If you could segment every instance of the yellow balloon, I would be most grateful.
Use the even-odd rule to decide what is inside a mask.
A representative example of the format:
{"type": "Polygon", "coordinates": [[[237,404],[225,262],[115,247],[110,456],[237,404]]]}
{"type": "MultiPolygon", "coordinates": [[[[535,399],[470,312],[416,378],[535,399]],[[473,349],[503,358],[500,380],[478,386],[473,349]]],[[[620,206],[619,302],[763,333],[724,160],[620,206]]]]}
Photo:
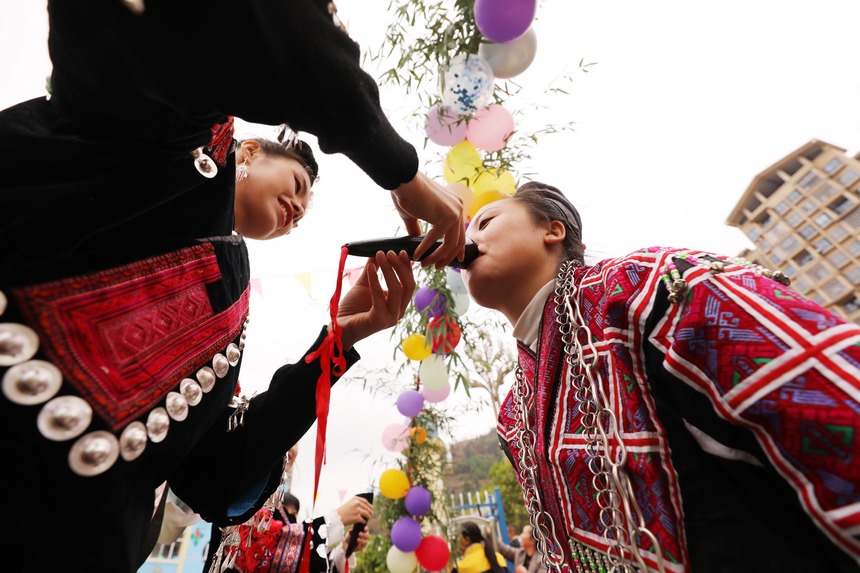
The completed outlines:
{"type": "Polygon", "coordinates": [[[497,200],[505,198],[510,196],[495,190],[491,190],[476,196],[475,200],[470,211],[470,217],[474,218],[475,214],[484,206],[497,200]]]}
{"type": "Polygon", "coordinates": [[[414,333],[403,340],[402,349],[407,358],[411,360],[423,361],[431,355],[432,349],[428,343],[426,338],[423,334],[414,333]]]}
{"type": "Polygon", "coordinates": [[[380,490],[383,496],[393,500],[404,498],[411,487],[407,475],[402,470],[396,469],[388,469],[382,473],[379,483],[380,490]]]}
{"type": "Polygon", "coordinates": [[[453,146],[446,157],[443,169],[443,175],[446,181],[450,183],[458,182],[466,184],[474,179],[482,169],[482,161],[480,155],[474,145],[468,141],[465,140],[453,146]]]}
{"type": "Polygon", "coordinates": [[[516,191],[517,186],[516,181],[511,173],[506,170],[500,170],[496,168],[493,168],[480,172],[472,185],[475,197],[489,191],[494,190],[509,195],[513,195],[516,191]]]}
{"type": "Polygon", "coordinates": [[[463,202],[463,209],[465,213],[469,212],[474,201],[475,195],[472,189],[460,182],[446,184],[447,189],[459,197],[463,202]]]}

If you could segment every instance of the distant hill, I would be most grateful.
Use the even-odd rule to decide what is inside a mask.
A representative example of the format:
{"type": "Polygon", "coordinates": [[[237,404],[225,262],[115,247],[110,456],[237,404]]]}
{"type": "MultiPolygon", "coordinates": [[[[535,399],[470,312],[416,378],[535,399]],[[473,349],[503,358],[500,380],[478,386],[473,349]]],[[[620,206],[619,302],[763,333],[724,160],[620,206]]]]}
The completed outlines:
{"type": "Polygon", "coordinates": [[[451,459],[443,479],[446,488],[450,493],[473,492],[486,488],[493,489],[492,481],[489,477],[490,467],[505,456],[498,447],[498,439],[496,430],[492,430],[485,435],[475,438],[455,443],[450,446],[451,459]]]}

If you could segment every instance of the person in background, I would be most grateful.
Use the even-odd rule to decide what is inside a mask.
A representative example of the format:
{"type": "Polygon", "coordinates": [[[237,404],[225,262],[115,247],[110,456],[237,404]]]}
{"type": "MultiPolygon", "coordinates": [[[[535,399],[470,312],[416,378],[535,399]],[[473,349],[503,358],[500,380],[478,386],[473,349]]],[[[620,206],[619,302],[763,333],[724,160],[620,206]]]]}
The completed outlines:
{"type": "Polygon", "coordinates": [[[458,550],[463,556],[454,563],[452,573],[507,573],[507,567],[504,557],[496,552],[491,533],[484,535],[477,523],[466,521],[460,525],[460,535],[458,539],[458,550]]]}
{"type": "Polygon", "coordinates": [[[513,573],[546,573],[546,568],[543,562],[542,557],[537,551],[537,547],[536,542],[533,536],[533,527],[530,525],[525,525],[518,537],[521,541],[520,547],[499,543],[497,547],[498,552],[514,565],[514,569],[513,573]]]}
{"type": "Polygon", "coordinates": [[[510,541],[508,545],[513,548],[521,548],[520,535],[516,528],[513,524],[509,524],[507,527],[508,536],[510,541]]]}
{"type": "Polygon", "coordinates": [[[569,199],[556,187],[535,181],[522,185],[513,196],[483,206],[470,223],[468,234],[482,254],[462,273],[467,290],[477,304],[500,311],[513,325],[519,353],[515,381],[501,408],[498,423],[499,439],[519,478],[540,551],[553,569],[584,571],[694,572],[763,571],[772,572],[859,571],[860,551],[855,519],[860,499],[860,328],[792,291],[785,276],[737,258],[685,248],[648,247],[624,256],[585,264],[581,217],[569,199]]]}

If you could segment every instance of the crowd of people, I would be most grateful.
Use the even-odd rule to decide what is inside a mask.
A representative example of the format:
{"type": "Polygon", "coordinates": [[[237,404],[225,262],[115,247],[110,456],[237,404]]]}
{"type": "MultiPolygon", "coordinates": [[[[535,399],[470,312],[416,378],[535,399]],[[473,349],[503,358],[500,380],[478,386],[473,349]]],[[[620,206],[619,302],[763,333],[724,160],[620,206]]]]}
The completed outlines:
{"type": "Polygon", "coordinates": [[[523,489],[532,525],[521,533],[520,548],[498,545],[474,523],[463,523],[458,539],[462,555],[451,567],[459,573],[497,573],[511,560],[516,573],[603,571],[717,572],[736,571],[857,571],[860,558],[860,329],[790,290],[779,275],[739,259],[687,248],[653,248],[586,265],[580,214],[563,191],[535,181],[480,209],[466,227],[461,199],[420,172],[416,150],[395,131],[381,109],[376,82],[360,68],[358,47],[339,26],[329,1],[48,0],[52,70],[49,94],[0,111],[0,235],[8,248],[0,250],[0,446],[7,492],[0,541],[6,569],[23,572],[56,570],[136,572],[156,542],[171,498],[214,525],[210,563],[219,569],[291,571],[306,559],[311,570],[347,572],[346,527],[371,519],[372,505],[356,496],[331,514],[302,523],[283,501],[283,459],[318,417],[322,428],[330,387],[360,358],[354,345],[400,320],[416,289],[412,262],[405,252],[378,252],[368,263],[299,361],[275,370],[267,390],[248,398],[238,388],[249,313],[249,262],[244,238],[267,240],[289,235],[306,215],[320,166],[298,131],[314,134],[323,153],[344,153],[389,195],[408,233],[428,227],[415,259],[441,238],[444,243],[420,263],[438,268],[463,257],[467,234],[481,254],[462,274],[470,296],[483,307],[499,311],[511,322],[518,345],[516,378],[499,414],[499,436],[523,489]],[[233,118],[284,127],[278,140],[235,140],[233,118]],[[47,515],[75,524],[47,540],[38,534],[47,515]]]}

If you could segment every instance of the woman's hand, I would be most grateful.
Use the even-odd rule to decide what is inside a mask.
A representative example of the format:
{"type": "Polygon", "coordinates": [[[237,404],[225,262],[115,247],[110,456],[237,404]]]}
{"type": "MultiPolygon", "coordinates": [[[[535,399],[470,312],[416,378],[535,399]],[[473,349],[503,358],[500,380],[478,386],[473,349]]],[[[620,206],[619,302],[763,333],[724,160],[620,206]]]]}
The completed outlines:
{"type": "Polygon", "coordinates": [[[462,200],[456,195],[430,179],[419,171],[411,181],[403,184],[391,193],[394,204],[403,220],[408,234],[413,235],[421,234],[417,219],[427,221],[431,226],[425,238],[416,250],[413,256],[417,259],[437,240],[444,237],[443,244],[420,263],[424,267],[434,264],[437,269],[441,269],[455,258],[462,260],[465,249],[465,224],[462,200]]]}
{"type": "MultiPolygon", "coordinates": [[[[359,532],[357,539],[357,544],[354,553],[357,553],[363,550],[367,545],[369,541],[369,534],[366,529],[359,532]]],[[[346,553],[349,541],[349,535],[342,541],[342,550],[346,553]]]]}
{"type": "Polygon", "coordinates": [[[368,260],[359,278],[342,300],[339,306],[337,321],[342,329],[342,341],[344,349],[349,349],[358,341],[376,332],[393,326],[404,314],[411,300],[415,285],[410,258],[403,251],[399,254],[389,251],[388,253],[378,252],[375,257],[368,260]],[[377,275],[377,269],[381,270],[388,290],[383,290],[377,275]]]}
{"type": "Polygon", "coordinates": [[[366,500],[357,496],[353,496],[337,509],[339,515],[344,526],[347,527],[356,523],[366,523],[373,514],[372,505],[366,500]]]}

